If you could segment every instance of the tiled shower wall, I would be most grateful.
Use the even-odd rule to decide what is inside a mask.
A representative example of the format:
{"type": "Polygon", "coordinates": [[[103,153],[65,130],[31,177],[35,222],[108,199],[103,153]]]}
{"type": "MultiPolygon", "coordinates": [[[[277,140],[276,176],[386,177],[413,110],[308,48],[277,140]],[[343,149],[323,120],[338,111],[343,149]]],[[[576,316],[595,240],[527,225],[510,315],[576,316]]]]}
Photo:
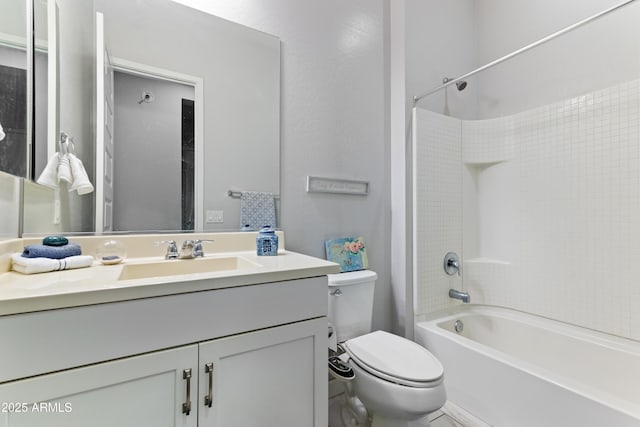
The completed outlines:
{"type": "Polygon", "coordinates": [[[462,193],[461,157],[462,153],[461,140],[461,120],[414,107],[412,121],[413,125],[414,145],[413,149],[414,193],[414,298],[415,316],[449,306],[448,289],[462,287],[462,278],[457,276],[447,276],[443,271],[443,258],[448,251],[456,251],[460,256],[462,245],[462,193]]]}
{"type": "Polygon", "coordinates": [[[463,284],[475,303],[505,306],[557,319],[614,334],[640,340],[640,227],[640,85],[638,80],[498,119],[469,122],[440,117],[434,113],[419,111],[416,118],[416,171],[417,177],[416,216],[416,316],[453,304],[445,297],[449,285],[456,286],[442,271],[442,241],[458,242],[460,231],[453,231],[451,223],[440,216],[447,209],[446,216],[465,206],[458,223],[462,230],[463,284]],[[440,185],[453,179],[457,173],[465,181],[463,189],[452,196],[459,201],[437,202],[443,196],[440,185]],[[438,261],[439,269],[427,266],[438,261]],[[455,148],[432,147],[452,144],[455,148]]]}

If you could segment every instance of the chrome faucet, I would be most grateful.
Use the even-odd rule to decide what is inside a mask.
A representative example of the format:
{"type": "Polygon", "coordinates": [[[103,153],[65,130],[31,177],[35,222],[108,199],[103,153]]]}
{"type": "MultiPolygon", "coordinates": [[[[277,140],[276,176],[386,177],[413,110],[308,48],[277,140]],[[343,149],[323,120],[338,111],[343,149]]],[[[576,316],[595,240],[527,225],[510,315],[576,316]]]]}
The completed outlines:
{"type": "Polygon", "coordinates": [[[470,303],[470,297],[468,293],[463,291],[461,291],[454,289],[450,289],[449,292],[449,297],[455,299],[461,300],[464,303],[470,303]]]}
{"type": "Polygon", "coordinates": [[[165,259],[194,259],[200,257],[204,257],[204,252],[202,244],[206,242],[209,243],[214,242],[214,240],[208,240],[194,239],[196,240],[187,239],[182,244],[182,245],[179,251],[175,240],[161,241],[154,242],[154,245],[167,244],[167,251],[165,255],[165,259]]]}
{"type": "Polygon", "coordinates": [[[179,253],[179,257],[177,258],[184,259],[191,259],[196,257],[194,253],[195,244],[195,240],[185,240],[182,244],[179,253]]]}
{"type": "Polygon", "coordinates": [[[183,242],[179,252],[178,258],[183,259],[194,259],[200,257],[204,257],[204,252],[203,248],[202,243],[207,242],[213,242],[213,240],[204,240],[198,239],[194,240],[188,239],[183,242]]]}

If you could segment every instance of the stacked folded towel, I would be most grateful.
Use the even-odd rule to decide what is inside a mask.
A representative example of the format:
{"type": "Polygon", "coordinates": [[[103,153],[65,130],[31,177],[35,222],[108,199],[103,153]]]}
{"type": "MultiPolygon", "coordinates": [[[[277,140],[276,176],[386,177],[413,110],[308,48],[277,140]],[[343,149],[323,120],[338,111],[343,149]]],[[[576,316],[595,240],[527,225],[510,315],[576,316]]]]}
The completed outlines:
{"type": "Polygon", "coordinates": [[[63,270],[87,267],[92,266],[94,259],[92,256],[83,256],[80,245],[70,242],[66,238],[60,237],[48,237],[43,240],[43,244],[26,245],[22,253],[16,253],[11,256],[12,261],[11,266],[12,270],[25,274],[31,274],[63,270]]]}
{"type": "Polygon", "coordinates": [[[78,195],[88,194],[92,192],[94,188],[89,179],[86,171],[81,160],[72,153],[61,154],[56,152],[49,160],[43,171],[36,181],[40,184],[55,189],[59,187],[60,180],[69,183],[69,191],[77,191],[78,195]]]}
{"type": "Polygon", "coordinates": [[[38,258],[61,259],[73,256],[81,255],[82,251],[80,245],[73,243],[68,243],[61,246],[55,246],[40,244],[29,245],[25,246],[21,256],[27,258],[38,258]]]}
{"type": "Polygon", "coordinates": [[[58,259],[45,258],[41,257],[33,258],[28,258],[19,253],[16,253],[11,256],[13,270],[25,274],[32,274],[79,268],[88,267],[92,265],[94,260],[92,256],[88,255],[79,255],[58,259]]]}

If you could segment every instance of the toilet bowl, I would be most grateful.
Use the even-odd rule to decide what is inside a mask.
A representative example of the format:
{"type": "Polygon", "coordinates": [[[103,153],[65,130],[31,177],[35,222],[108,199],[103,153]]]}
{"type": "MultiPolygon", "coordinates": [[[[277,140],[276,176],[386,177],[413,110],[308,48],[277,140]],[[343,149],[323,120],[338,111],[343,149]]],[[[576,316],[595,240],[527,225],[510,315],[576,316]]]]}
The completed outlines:
{"type": "Polygon", "coordinates": [[[349,357],[348,363],[354,371],[353,391],[363,404],[372,418],[374,427],[391,426],[427,426],[426,416],[442,407],[447,399],[443,381],[443,368],[440,362],[429,352],[418,344],[398,336],[382,331],[377,331],[344,342],[344,347],[349,357]]]}
{"type": "Polygon", "coordinates": [[[428,427],[427,415],[441,408],[446,400],[443,365],[427,349],[405,338],[382,331],[370,332],[374,282],[378,275],[370,271],[360,271],[329,276],[329,317],[341,348],[344,352],[340,357],[353,371],[354,375],[348,380],[347,392],[363,404],[372,420],[372,427],[428,427]]]}

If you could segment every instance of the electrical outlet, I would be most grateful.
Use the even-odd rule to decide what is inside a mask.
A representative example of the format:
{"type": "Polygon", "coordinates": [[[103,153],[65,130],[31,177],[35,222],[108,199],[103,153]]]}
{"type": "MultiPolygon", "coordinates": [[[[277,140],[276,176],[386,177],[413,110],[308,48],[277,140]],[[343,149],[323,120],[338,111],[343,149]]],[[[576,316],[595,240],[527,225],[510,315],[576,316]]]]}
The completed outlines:
{"type": "Polygon", "coordinates": [[[206,222],[209,223],[223,223],[224,221],[223,211],[221,210],[210,210],[206,211],[206,222]]]}

